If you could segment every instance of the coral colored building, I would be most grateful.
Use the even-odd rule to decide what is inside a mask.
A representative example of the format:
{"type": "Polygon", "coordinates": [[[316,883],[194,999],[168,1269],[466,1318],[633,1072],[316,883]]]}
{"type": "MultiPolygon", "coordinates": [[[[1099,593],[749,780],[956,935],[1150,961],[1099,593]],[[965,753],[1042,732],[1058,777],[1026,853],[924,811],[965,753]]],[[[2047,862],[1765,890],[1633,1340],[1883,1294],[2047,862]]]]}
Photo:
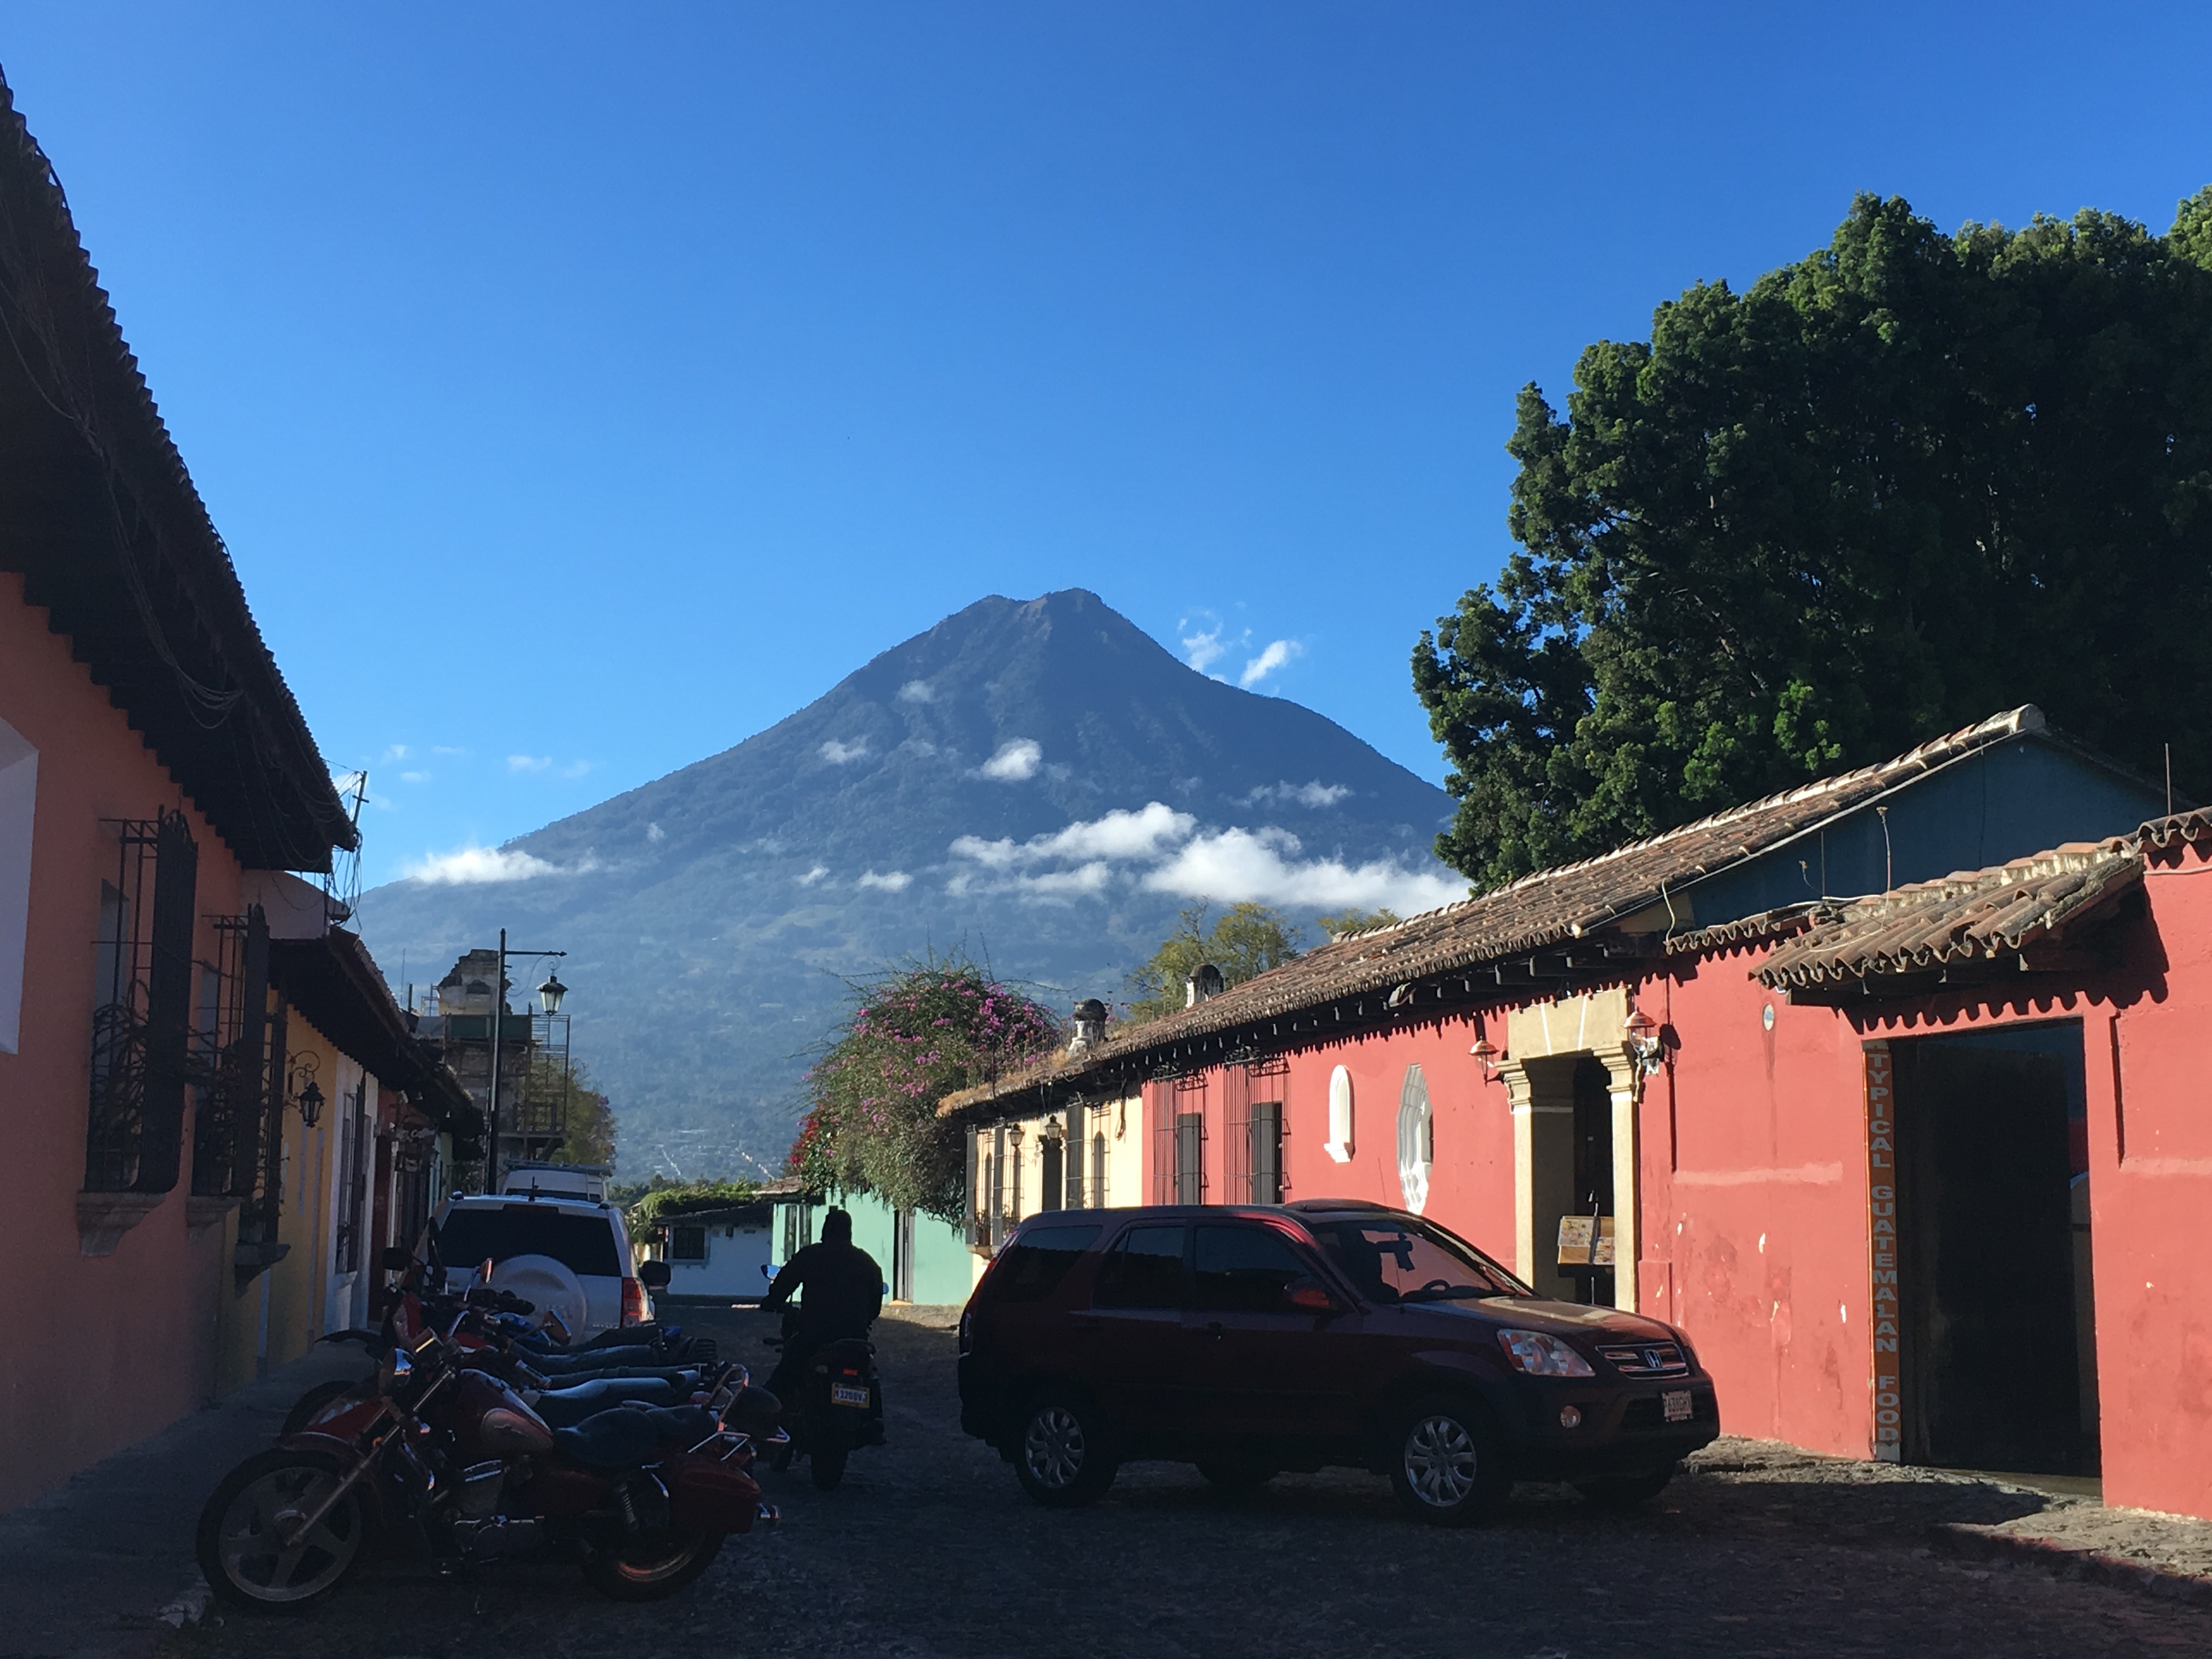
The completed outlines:
{"type": "Polygon", "coordinates": [[[2212,1516],[2212,1269],[2189,1221],[2212,1206],[2212,1107],[2197,1087],[2192,1041],[2212,1012],[2212,817],[2154,817],[2164,793],[2071,744],[2023,708],[1878,767],[1819,783],[1316,951],[1172,1014],[945,1103],[975,1129],[974,1235],[1004,1237],[1018,1148],[1028,1213],[1085,1199],[1039,1183],[1079,1125],[1132,1121],[1143,1189],[1110,1202],[1247,1202],[1359,1196],[1411,1208],[1463,1233],[1547,1295],[1639,1309],[1680,1327],[1717,1380],[1724,1427],[1842,1455],[1985,1469],[2102,1474],[2106,1501],[2212,1516]]]}

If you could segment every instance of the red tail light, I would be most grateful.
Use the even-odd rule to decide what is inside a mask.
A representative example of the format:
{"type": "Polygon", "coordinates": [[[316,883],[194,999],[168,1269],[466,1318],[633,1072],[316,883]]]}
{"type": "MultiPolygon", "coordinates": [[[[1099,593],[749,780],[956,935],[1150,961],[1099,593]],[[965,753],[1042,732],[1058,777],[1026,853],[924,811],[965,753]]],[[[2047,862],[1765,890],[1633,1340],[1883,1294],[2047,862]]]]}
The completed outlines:
{"type": "Polygon", "coordinates": [[[635,1277],[626,1277],[622,1281],[621,1304],[621,1322],[623,1327],[644,1323],[647,1317],[647,1297],[642,1282],[635,1277]]]}

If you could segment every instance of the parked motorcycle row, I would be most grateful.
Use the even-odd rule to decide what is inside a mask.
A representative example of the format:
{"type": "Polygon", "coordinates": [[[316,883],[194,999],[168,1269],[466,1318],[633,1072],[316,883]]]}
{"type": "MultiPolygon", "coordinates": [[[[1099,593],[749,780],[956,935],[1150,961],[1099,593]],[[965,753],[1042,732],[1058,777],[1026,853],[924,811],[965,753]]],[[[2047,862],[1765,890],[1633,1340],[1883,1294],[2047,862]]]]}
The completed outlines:
{"type": "Polygon", "coordinates": [[[416,1554],[449,1571],[519,1557],[569,1559],[603,1595],[634,1602],[663,1598],[695,1580],[715,1558],[727,1536],[777,1522],[750,1473],[761,1454],[787,1462],[791,1450],[776,1396],[751,1384],[744,1365],[720,1363],[713,1343],[660,1323],[627,1327],[572,1345],[527,1302],[483,1281],[449,1293],[443,1268],[395,1252],[385,1265],[407,1274],[380,1333],[346,1332],[329,1340],[363,1340],[380,1364],[368,1382],[324,1384],[295,1404],[273,1448],[246,1460],[223,1479],[204,1508],[196,1537],[199,1563],[213,1591],[234,1605],[272,1610],[302,1609],[334,1592],[371,1556],[416,1554]]]}

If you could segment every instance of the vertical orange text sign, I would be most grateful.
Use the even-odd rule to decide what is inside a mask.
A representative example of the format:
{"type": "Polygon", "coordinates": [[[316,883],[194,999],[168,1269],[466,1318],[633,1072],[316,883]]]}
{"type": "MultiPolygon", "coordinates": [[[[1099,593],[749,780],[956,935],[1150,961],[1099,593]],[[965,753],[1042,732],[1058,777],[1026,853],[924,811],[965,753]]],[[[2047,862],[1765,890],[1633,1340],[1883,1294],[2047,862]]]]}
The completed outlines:
{"type": "Polygon", "coordinates": [[[1902,1448],[1901,1384],[1899,1334],[1900,1328],[1898,1212],[1895,1147],[1893,1060],[1886,1042],[1865,1044],[1864,1062],[1869,1156],[1869,1209],[1871,1280],[1869,1329],[1872,1336],[1873,1457],[1880,1462],[1901,1462],[1902,1448]]]}

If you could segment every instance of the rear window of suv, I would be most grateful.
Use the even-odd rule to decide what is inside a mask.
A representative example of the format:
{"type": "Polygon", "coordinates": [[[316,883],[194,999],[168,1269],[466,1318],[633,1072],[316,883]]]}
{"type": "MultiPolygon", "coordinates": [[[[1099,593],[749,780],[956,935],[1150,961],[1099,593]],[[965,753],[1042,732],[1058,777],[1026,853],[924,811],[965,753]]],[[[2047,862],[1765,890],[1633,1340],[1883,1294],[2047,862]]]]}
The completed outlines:
{"type": "Polygon", "coordinates": [[[454,1209],[438,1230],[439,1256],[450,1270],[470,1268],[489,1257],[499,1262],[518,1255],[540,1255],[554,1258],[580,1277],[622,1277],[623,1268],[614,1235],[614,1222],[604,1216],[566,1213],[541,1203],[516,1203],[496,1209],[454,1209]]]}
{"type": "Polygon", "coordinates": [[[1079,1256],[1095,1243],[1103,1228],[1099,1224],[1033,1227],[1024,1231],[1006,1248],[993,1274],[994,1293],[1004,1300],[1018,1302],[1041,1300],[1053,1293],[1079,1256]]]}

